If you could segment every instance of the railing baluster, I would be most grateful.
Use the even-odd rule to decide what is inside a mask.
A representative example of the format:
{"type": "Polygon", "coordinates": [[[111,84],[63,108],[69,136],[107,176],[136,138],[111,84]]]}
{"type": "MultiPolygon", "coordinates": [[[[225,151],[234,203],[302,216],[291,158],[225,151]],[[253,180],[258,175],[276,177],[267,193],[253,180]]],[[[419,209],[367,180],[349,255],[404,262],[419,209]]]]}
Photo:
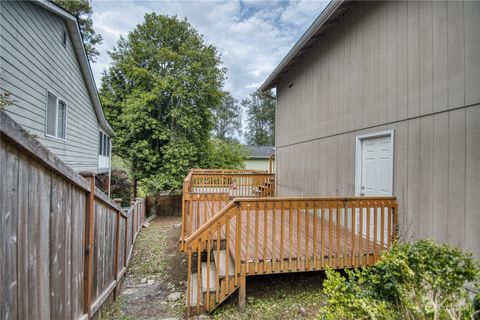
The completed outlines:
{"type": "Polygon", "coordinates": [[[263,207],[263,222],[264,226],[263,243],[263,271],[265,274],[266,270],[267,250],[267,246],[268,226],[268,219],[266,207],[265,202],[262,201],[263,207]]]}
{"type": "Polygon", "coordinates": [[[196,304],[197,308],[197,313],[200,313],[200,306],[201,282],[201,244],[203,239],[201,237],[200,240],[197,246],[197,290],[197,300],[196,304]]]}
{"type": "Polygon", "coordinates": [[[246,242],[245,248],[246,272],[248,275],[249,271],[249,265],[250,261],[249,256],[250,234],[250,214],[251,210],[250,203],[247,203],[246,218],[246,234],[245,238],[246,242]]]}
{"type": "MultiPolygon", "coordinates": [[[[215,260],[217,264],[218,262],[218,266],[220,266],[220,254],[221,234],[221,225],[219,222],[217,225],[217,231],[216,250],[216,255],[215,260]]],[[[215,302],[218,303],[220,299],[219,293],[220,285],[221,285],[220,280],[220,270],[216,270],[216,285],[215,302]]]]}
{"type": "Polygon", "coordinates": [[[351,227],[351,266],[354,267],[355,265],[355,246],[356,226],[356,203],[357,202],[353,201],[351,206],[352,206],[351,220],[352,218],[351,227]]]}
{"type": "Polygon", "coordinates": [[[292,205],[291,201],[288,201],[289,220],[289,255],[288,260],[289,258],[289,271],[293,270],[292,269],[292,247],[293,235],[292,216],[293,216],[292,209],[292,205]]]}
{"type": "Polygon", "coordinates": [[[388,236],[388,244],[387,249],[389,249],[392,242],[391,236],[392,232],[391,234],[392,224],[392,214],[388,214],[388,230],[387,228],[388,236]]]}
{"type": "Polygon", "coordinates": [[[343,210],[344,210],[342,229],[343,237],[342,236],[343,242],[343,253],[342,266],[346,267],[348,262],[347,261],[347,246],[348,232],[347,234],[348,226],[348,201],[345,201],[343,210]]]}
{"type": "Polygon", "coordinates": [[[300,268],[300,257],[301,255],[300,246],[301,234],[300,236],[301,230],[300,232],[301,220],[301,212],[299,208],[299,205],[297,201],[295,201],[295,206],[297,217],[297,235],[296,239],[297,241],[296,264],[296,270],[298,271],[300,268]]]}
{"type": "Polygon", "coordinates": [[[192,251],[190,246],[188,249],[187,247],[188,253],[187,272],[187,312],[190,313],[191,301],[191,285],[192,287],[191,281],[191,277],[192,251]]]}
{"type": "Polygon", "coordinates": [[[211,257],[210,258],[211,250],[211,241],[210,243],[211,236],[210,231],[208,231],[207,236],[207,272],[206,279],[207,277],[206,304],[207,310],[210,310],[210,281],[211,257]]]}
{"type": "Polygon", "coordinates": [[[363,235],[363,214],[364,206],[363,201],[360,201],[359,204],[360,209],[359,210],[359,243],[358,247],[359,249],[358,260],[358,264],[361,265],[362,265],[363,261],[362,243],[363,235]]]}
{"type": "Polygon", "coordinates": [[[284,209],[283,200],[280,204],[281,216],[280,229],[281,227],[280,236],[280,268],[283,273],[284,269],[284,209]]]}
{"type": "Polygon", "coordinates": [[[332,222],[333,216],[332,207],[332,202],[330,201],[328,201],[329,219],[328,218],[329,238],[329,251],[328,266],[332,268],[333,250],[332,252],[333,247],[333,243],[332,238],[333,237],[332,232],[332,222]]]}
{"type": "Polygon", "coordinates": [[[228,295],[229,291],[230,274],[229,271],[229,259],[230,251],[229,244],[230,224],[230,217],[231,216],[227,215],[226,220],[226,226],[225,235],[226,241],[225,239],[226,251],[225,260],[226,275],[225,280],[226,278],[226,290],[225,295],[228,295]]]}
{"type": "Polygon", "coordinates": [[[340,225],[340,211],[339,200],[335,201],[336,217],[336,266],[339,267],[340,265],[340,243],[341,239],[340,238],[341,234],[340,225]]]}
{"type": "Polygon", "coordinates": [[[317,268],[317,216],[318,204],[319,203],[315,202],[313,204],[313,230],[312,228],[313,234],[313,264],[314,262],[313,269],[316,270],[317,268]]]}
{"type": "MultiPolygon", "coordinates": [[[[386,246],[385,241],[385,214],[386,208],[384,207],[382,207],[380,219],[380,225],[381,223],[380,229],[381,227],[380,234],[380,254],[382,254],[385,249],[386,246]]],[[[387,206],[387,213],[388,215],[390,210],[389,210],[387,206]]]]}
{"type": "Polygon", "coordinates": [[[258,202],[255,202],[255,272],[257,273],[260,271],[258,270],[259,258],[258,254],[259,248],[259,213],[258,211],[259,207],[258,202]]]}
{"type": "Polygon", "coordinates": [[[366,265],[370,265],[370,246],[371,240],[370,242],[371,234],[370,230],[371,222],[371,215],[370,217],[371,209],[371,203],[369,200],[367,203],[366,222],[366,265]]]}
{"type": "MultiPolygon", "coordinates": [[[[374,229],[373,245],[374,247],[373,254],[374,264],[377,260],[378,256],[378,243],[377,245],[378,237],[377,235],[378,231],[378,207],[378,203],[376,200],[374,203],[374,212],[373,210],[374,218],[374,229]]],[[[383,208],[383,203],[381,203],[381,204],[383,208]]]]}
{"type": "Polygon", "coordinates": [[[325,204],[326,203],[322,202],[320,204],[320,219],[321,228],[320,226],[321,240],[321,268],[324,269],[325,267],[325,263],[324,258],[325,254],[324,250],[325,246],[325,238],[324,240],[325,232],[325,204]]]}
{"type": "Polygon", "coordinates": [[[240,272],[241,256],[241,249],[242,245],[241,240],[241,213],[240,206],[241,205],[237,204],[236,213],[236,221],[235,226],[236,230],[235,249],[235,264],[234,268],[235,272],[235,286],[239,285],[238,284],[238,276],[240,272]]]}
{"type": "Polygon", "coordinates": [[[276,250],[275,249],[277,244],[276,237],[276,202],[273,202],[272,205],[272,257],[271,261],[272,267],[272,272],[275,272],[276,270],[276,265],[275,261],[277,260],[275,254],[276,254],[276,250]]]}
{"type": "Polygon", "coordinates": [[[304,270],[308,270],[310,267],[310,263],[309,244],[309,229],[310,225],[309,224],[309,203],[307,200],[305,203],[305,253],[304,270]]]}

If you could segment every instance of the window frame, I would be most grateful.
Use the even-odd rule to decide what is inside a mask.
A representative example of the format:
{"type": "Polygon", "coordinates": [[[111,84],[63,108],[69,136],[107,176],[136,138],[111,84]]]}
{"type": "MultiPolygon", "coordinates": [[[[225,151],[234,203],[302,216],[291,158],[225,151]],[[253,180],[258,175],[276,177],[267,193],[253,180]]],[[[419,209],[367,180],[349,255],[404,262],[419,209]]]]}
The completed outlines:
{"type": "Polygon", "coordinates": [[[65,99],[52,90],[46,90],[45,113],[45,137],[55,140],[66,142],[67,140],[68,115],[68,104],[65,99]],[[49,95],[53,95],[55,98],[55,135],[48,133],[48,111],[49,107],[48,105],[49,95]],[[65,106],[64,137],[58,137],[59,111],[59,101],[63,102],[65,106]]]}
{"type": "Polygon", "coordinates": [[[110,136],[104,132],[104,131],[99,128],[99,143],[98,147],[99,151],[100,151],[98,155],[104,157],[110,157],[110,136]]]}

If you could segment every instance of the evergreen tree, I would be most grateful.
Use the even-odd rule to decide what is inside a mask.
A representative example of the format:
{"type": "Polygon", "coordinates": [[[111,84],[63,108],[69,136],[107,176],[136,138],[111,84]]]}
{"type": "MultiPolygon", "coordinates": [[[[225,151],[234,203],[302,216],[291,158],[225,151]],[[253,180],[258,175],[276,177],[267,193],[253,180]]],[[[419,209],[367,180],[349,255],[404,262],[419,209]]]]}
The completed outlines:
{"type": "Polygon", "coordinates": [[[221,104],[222,88],[225,70],[220,67],[221,62],[215,47],[205,44],[201,36],[190,25],[188,21],[153,13],[145,14],[144,21],[129,33],[127,38],[120,38],[115,48],[110,53],[112,64],[102,79],[101,96],[107,118],[117,133],[113,142],[114,152],[131,164],[131,170],[134,186],[137,180],[146,178],[154,180],[159,190],[170,190],[179,189],[189,169],[203,164],[208,156],[209,141],[213,125],[211,109],[221,104]]]}
{"type": "Polygon", "coordinates": [[[246,109],[248,126],[247,124],[246,139],[247,143],[251,145],[275,145],[275,115],[276,97],[271,91],[264,93],[256,92],[250,95],[250,97],[242,101],[242,106],[246,109]]]}
{"type": "Polygon", "coordinates": [[[242,117],[241,112],[241,107],[236,100],[232,97],[230,93],[225,92],[222,98],[222,103],[212,109],[213,120],[214,124],[213,133],[215,138],[226,141],[236,140],[235,137],[236,134],[241,135],[241,121],[242,117]]]}
{"type": "Polygon", "coordinates": [[[96,58],[99,54],[95,47],[96,45],[100,45],[103,40],[101,35],[96,33],[93,28],[92,15],[93,12],[88,0],[52,0],[57,4],[65,9],[73,15],[77,16],[86,52],[88,58],[91,62],[95,62],[96,58]]]}

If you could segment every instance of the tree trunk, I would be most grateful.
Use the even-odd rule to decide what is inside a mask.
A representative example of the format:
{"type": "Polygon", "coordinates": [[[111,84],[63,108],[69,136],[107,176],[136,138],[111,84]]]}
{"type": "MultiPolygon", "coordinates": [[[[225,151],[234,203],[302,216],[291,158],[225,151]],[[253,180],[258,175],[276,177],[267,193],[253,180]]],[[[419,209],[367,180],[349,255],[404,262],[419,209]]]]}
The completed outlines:
{"type": "Polygon", "coordinates": [[[133,181],[131,185],[130,202],[134,202],[136,197],[137,197],[137,181],[138,181],[136,177],[133,177],[133,181]]]}

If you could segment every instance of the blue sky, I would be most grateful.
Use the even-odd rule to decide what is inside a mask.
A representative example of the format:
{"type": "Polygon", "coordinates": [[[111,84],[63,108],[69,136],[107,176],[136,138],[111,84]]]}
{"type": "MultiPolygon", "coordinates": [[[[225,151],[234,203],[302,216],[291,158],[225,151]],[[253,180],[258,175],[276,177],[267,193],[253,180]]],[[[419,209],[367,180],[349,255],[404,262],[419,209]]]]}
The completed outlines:
{"type": "Polygon", "coordinates": [[[142,22],[144,14],[148,12],[170,15],[176,15],[181,18],[186,17],[192,26],[202,34],[206,42],[215,46],[221,56],[224,66],[228,69],[225,89],[231,92],[236,99],[241,100],[257,89],[324,8],[329,1],[173,1],[101,1],[95,0],[91,3],[94,11],[93,20],[95,30],[103,36],[104,40],[102,45],[98,48],[101,55],[92,67],[98,87],[102,73],[109,65],[110,61],[107,51],[112,49],[120,35],[126,36],[136,25],[142,22]]]}

